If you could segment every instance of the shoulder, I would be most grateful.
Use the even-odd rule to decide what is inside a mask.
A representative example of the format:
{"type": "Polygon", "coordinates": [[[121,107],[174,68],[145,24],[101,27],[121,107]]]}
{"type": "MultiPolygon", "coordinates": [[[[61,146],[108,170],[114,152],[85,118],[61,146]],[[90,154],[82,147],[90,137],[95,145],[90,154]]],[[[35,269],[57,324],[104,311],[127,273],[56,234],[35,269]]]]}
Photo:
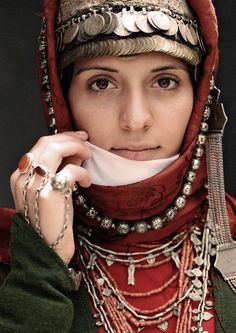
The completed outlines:
{"type": "Polygon", "coordinates": [[[9,249],[11,230],[12,217],[15,213],[15,210],[8,208],[0,208],[0,263],[8,263],[9,261],[9,249]]]}

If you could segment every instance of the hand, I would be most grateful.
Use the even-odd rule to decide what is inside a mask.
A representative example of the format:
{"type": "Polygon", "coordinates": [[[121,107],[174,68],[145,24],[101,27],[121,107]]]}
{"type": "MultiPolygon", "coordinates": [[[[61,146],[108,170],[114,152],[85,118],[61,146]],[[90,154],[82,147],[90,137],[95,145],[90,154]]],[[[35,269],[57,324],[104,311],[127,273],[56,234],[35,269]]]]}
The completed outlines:
{"type": "MultiPolygon", "coordinates": [[[[50,136],[42,137],[30,151],[33,156],[33,161],[34,165],[41,165],[54,175],[58,172],[68,177],[71,189],[76,181],[83,187],[89,187],[91,184],[88,171],[81,167],[82,161],[90,158],[91,154],[88,146],[85,142],[88,138],[87,132],[80,131],[78,132],[66,132],[50,136]]],[[[63,193],[53,190],[49,179],[40,193],[39,200],[40,231],[48,245],[54,244],[61,232],[64,223],[65,207],[65,197],[63,193]]],[[[63,237],[55,247],[54,249],[57,253],[67,265],[70,261],[74,253],[73,220],[73,209],[72,200],[70,196],[68,209],[69,217],[68,226],[63,237]]],[[[24,211],[23,188],[28,175],[20,174],[19,168],[11,175],[11,189],[13,196],[16,210],[24,217],[24,211]]],[[[42,181],[42,177],[35,173],[29,184],[27,194],[27,199],[29,210],[28,212],[30,224],[35,228],[35,214],[34,210],[35,204],[35,194],[42,181]]]]}

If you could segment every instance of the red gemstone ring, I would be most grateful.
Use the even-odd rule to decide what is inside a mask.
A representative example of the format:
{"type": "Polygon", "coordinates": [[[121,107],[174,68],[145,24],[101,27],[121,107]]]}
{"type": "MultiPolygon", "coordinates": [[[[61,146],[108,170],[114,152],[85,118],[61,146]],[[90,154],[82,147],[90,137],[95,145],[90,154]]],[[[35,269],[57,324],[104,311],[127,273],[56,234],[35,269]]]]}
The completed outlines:
{"type": "Polygon", "coordinates": [[[23,155],[20,160],[18,164],[18,168],[20,172],[20,174],[26,174],[30,169],[32,165],[33,159],[33,154],[31,153],[27,153],[23,155]]]}
{"type": "Polygon", "coordinates": [[[45,166],[41,165],[38,165],[34,167],[34,172],[39,175],[39,176],[44,177],[50,174],[49,173],[49,172],[45,166]]]}

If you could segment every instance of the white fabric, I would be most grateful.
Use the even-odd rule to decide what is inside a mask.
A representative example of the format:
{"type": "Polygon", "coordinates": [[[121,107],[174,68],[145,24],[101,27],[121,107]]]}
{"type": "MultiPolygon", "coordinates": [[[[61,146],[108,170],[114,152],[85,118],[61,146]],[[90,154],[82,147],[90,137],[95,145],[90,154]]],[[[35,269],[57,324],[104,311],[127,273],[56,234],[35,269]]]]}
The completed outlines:
{"type": "Polygon", "coordinates": [[[173,162],[180,156],[176,155],[170,158],[146,161],[139,161],[127,159],[114,154],[100,148],[88,142],[93,157],[86,161],[84,161],[82,166],[89,171],[91,178],[92,184],[110,186],[115,186],[131,184],[148,178],[153,176],[163,170],[173,162]]]}

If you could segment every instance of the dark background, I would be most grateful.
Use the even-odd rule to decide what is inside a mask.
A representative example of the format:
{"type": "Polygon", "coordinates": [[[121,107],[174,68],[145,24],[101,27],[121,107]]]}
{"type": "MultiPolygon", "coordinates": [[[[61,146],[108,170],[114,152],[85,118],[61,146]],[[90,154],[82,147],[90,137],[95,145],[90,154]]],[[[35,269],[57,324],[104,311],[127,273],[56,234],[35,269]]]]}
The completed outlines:
{"type": "MultiPolygon", "coordinates": [[[[41,136],[48,133],[44,123],[43,110],[40,101],[37,76],[37,61],[36,57],[37,39],[39,33],[41,21],[40,16],[40,0],[16,0],[6,1],[0,0],[0,111],[1,115],[0,122],[0,207],[12,207],[13,203],[11,197],[9,185],[9,177],[16,167],[19,159],[37,140],[41,136]]],[[[236,151],[235,147],[236,139],[236,45],[236,4],[235,0],[224,1],[220,0],[214,0],[219,20],[220,30],[221,65],[218,77],[218,85],[222,90],[221,99],[224,103],[229,120],[224,137],[224,151],[226,190],[236,197],[236,151]]]]}

